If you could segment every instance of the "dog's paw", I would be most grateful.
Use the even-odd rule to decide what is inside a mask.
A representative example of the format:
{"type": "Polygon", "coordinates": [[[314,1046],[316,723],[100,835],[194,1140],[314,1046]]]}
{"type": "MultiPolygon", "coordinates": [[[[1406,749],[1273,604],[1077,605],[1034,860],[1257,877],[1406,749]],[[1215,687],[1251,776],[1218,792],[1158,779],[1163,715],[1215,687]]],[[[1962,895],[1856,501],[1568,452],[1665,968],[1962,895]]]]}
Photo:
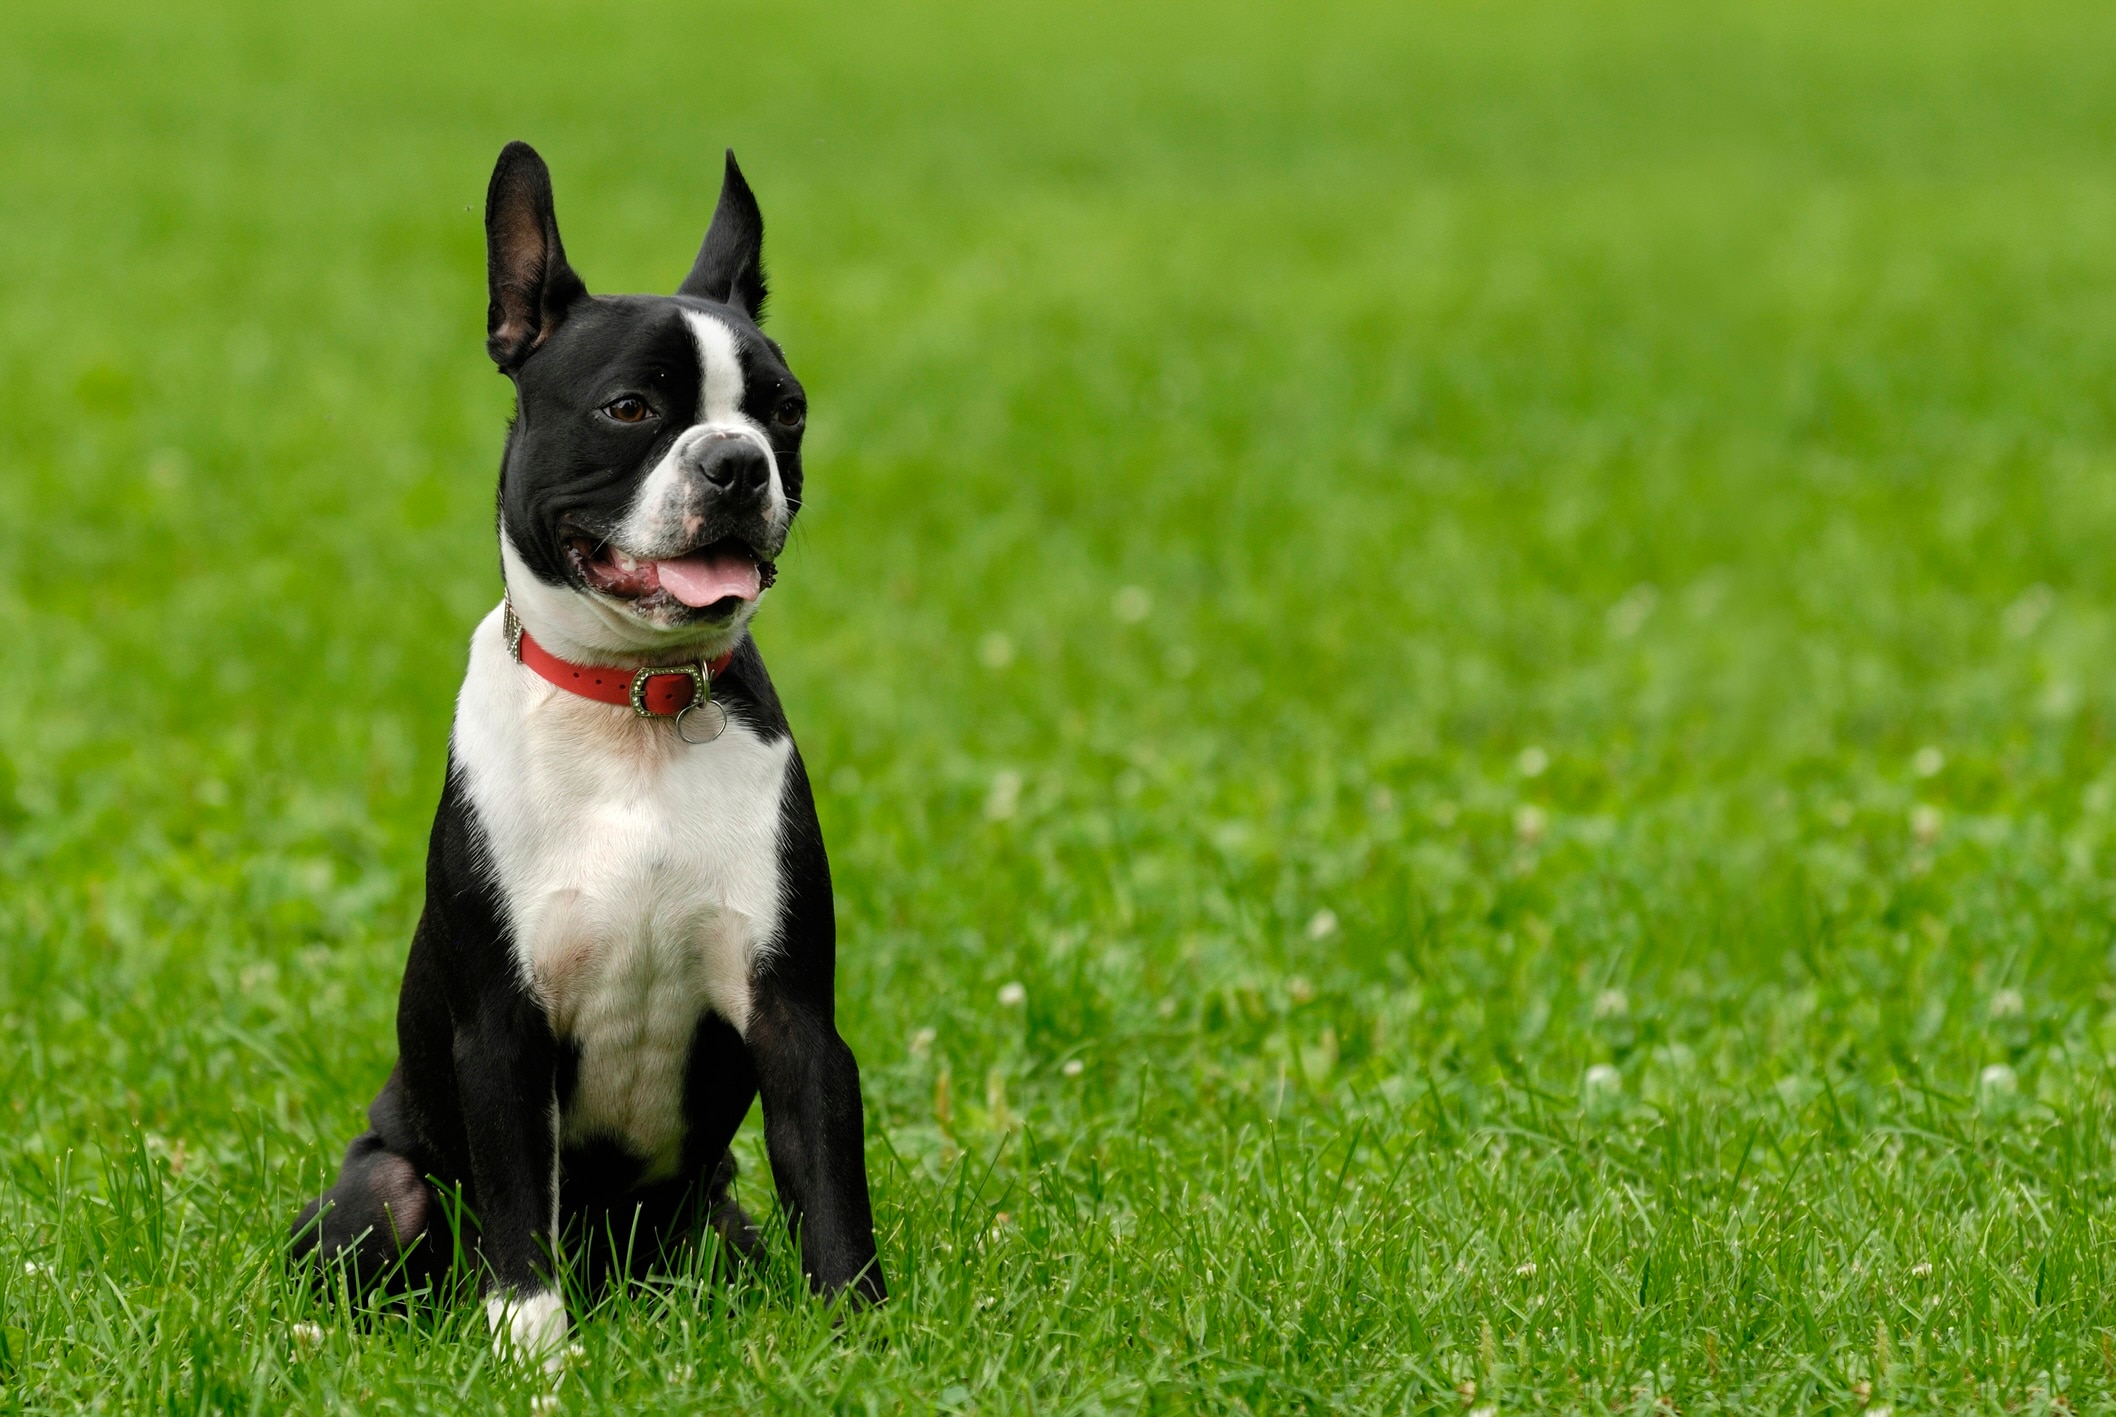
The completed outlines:
{"type": "Polygon", "coordinates": [[[568,1323],[561,1295],[545,1289],[525,1296],[512,1291],[488,1297],[486,1308],[496,1354],[503,1358],[511,1356],[541,1363],[547,1371],[557,1372],[564,1363],[568,1323]]]}

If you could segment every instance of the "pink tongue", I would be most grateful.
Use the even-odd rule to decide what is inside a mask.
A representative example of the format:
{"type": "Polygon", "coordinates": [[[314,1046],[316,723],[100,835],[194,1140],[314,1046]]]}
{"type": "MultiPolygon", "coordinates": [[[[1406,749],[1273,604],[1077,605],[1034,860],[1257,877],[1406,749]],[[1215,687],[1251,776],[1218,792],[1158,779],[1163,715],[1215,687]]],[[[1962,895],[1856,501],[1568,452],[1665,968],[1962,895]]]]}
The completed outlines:
{"type": "Polygon", "coordinates": [[[753,560],[738,553],[711,553],[701,552],[680,559],[664,560],[653,563],[661,586],[686,605],[696,608],[708,606],[729,596],[752,602],[760,595],[760,570],[753,560]]]}

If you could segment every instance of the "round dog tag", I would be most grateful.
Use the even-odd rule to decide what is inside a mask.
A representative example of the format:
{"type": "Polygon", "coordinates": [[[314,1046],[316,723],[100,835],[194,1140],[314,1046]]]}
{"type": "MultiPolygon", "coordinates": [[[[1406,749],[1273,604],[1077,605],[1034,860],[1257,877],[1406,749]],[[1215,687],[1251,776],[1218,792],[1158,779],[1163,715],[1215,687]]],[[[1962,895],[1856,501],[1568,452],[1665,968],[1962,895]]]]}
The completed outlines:
{"type": "Polygon", "coordinates": [[[720,704],[708,698],[689,705],[676,715],[675,728],[682,741],[695,745],[703,745],[714,741],[724,733],[727,723],[727,716],[720,704]]]}

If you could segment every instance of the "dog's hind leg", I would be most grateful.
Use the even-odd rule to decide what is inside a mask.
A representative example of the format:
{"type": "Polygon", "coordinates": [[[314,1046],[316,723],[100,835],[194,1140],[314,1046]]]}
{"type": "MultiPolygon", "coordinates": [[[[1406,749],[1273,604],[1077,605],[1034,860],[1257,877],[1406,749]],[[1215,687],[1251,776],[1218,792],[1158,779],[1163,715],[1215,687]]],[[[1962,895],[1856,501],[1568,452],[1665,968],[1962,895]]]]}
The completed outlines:
{"type": "Polygon", "coordinates": [[[291,1251],[296,1262],[319,1262],[317,1278],[327,1282],[332,1263],[342,1264],[356,1301],[378,1291],[401,1293],[430,1283],[444,1271],[452,1255],[449,1226],[434,1191],[415,1164],[388,1148],[372,1130],[352,1141],[338,1180],[323,1196],[308,1205],[294,1224],[291,1251]]]}

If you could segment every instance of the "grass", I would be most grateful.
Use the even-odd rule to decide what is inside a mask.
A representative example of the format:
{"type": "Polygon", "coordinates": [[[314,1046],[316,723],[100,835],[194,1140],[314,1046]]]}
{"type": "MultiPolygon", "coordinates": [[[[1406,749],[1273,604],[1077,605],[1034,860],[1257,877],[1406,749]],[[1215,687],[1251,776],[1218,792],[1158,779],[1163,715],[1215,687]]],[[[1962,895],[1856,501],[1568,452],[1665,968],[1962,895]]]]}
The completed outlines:
{"type": "MultiPolygon", "coordinates": [[[[0,15],[0,766],[0,1410],[527,1410],[540,1381],[492,1360],[474,1306],[367,1324],[307,1300],[280,1272],[283,1226],[326,1176],[392,1059],[390,1022],[467,630],[497,596],[489,498],[509,395],[482,357],[479,197],[499,144],[526,136],[553,161],[568,249],[594,289],[671,288],[686,266],[731,142],[765,202],[780,336],[814,396],[810,506],[759,631],[817,779],[840,892],[841,1026],[862,1059],[883,1252],[897,1298],[842,1329],[802,1295],[788,1255],[731,1288],[688,1274],[587,1313],[564,1411],[2106,1411],[2116,1408],[2116,767],[2116,166],[2116,13],[2091,5],[1556,4],[765,7],[130,6],[93,0],[0,15]]],[[[752,1204],[769,1195],[753,1118],[740,1144],[752,1204]]]]}

